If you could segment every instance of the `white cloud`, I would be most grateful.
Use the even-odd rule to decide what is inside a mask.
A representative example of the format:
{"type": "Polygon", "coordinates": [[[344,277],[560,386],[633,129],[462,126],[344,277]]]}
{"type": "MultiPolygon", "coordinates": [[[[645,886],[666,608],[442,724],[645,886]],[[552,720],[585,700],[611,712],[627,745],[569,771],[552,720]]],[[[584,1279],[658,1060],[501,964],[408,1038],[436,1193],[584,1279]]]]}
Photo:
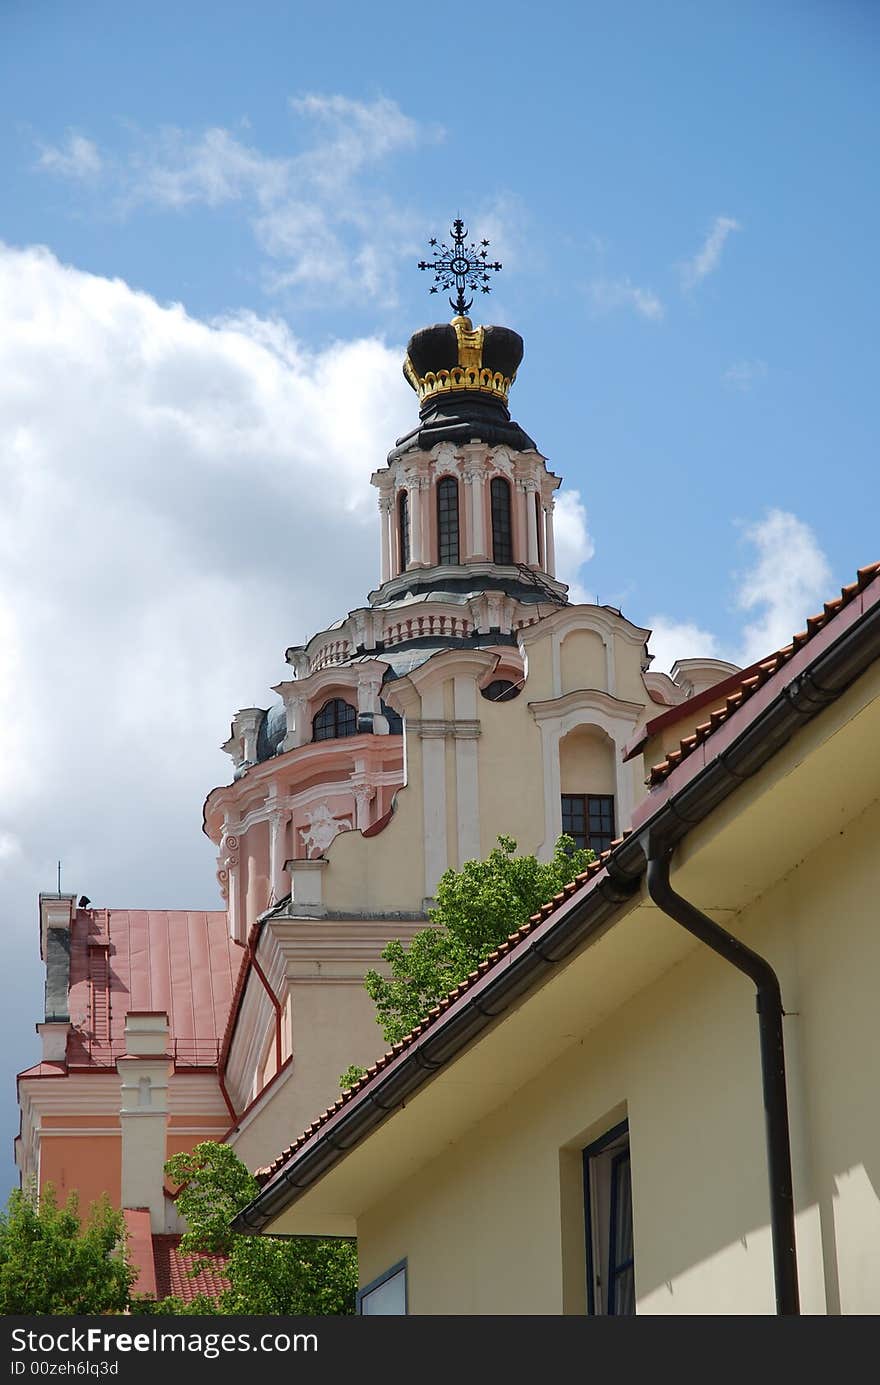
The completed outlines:
{"type": "Polygon", "coordinates": [[[663,615],[656,615],[648,622],[652,632],[649,642],[649,649],[654,658],[650,669],[654,672],[669,672],[677,660],[692,658],[725,658],[716,637],[693,622],[675,620],[663,615]]]}
{"type": "Polygon", "coordinates": [[[728,386],[743,392],[748,392],[757,384],[766,379],[768,375],[767,363],[759,359],[748,359],[733,363],[726,369],[722,377],[723,382],[728,386]]]}
{"type": "Polygon", "coordinates": [[[68,131],[64,142],[59,146],[41,145],[38,166],[44,170],[70,179],[93,179],[100,174],[104,165],[97,146],[93,141],[73,131],[68,131]]]}
{"type": "Polygon", "coordinates": [[[792,635],[802,630],[807,616],[822,608],[822,603],[829,596],[832,569],[811,528],[794,514],[773,508],[759,521],[746,528],[744,537],[754,550],[753,561],[739,574],[736,601],[739,610],[755,614],[742,631],[739,661],[746,665],[788,643],[792,635]]]}
{"type": "MultiPolygon", "coordinates": [[[[146,204],[176,213],[199,205],[211,209],[237,202],[248,219],[258,245],[268,259],[264,276],[269,291],[316,295],[326,304],[329,291],[342,301],[366,296],[393,304],[395,279],[401,263],[414,256],[424,230],[410,210],[382,193],[381,168],[392,158],[442,138],[442,130],[416,122],[387,97],[363,103],[340,95],[310,95],[292,99],[296,152],[269,155],[223,126],[194,132],[169,126],[155,133],[133,133],[129,151],[112,163],[117,206],[125,215],[146,204]]],[[[38,166],[51,173],[69,173],[73,151],[44,151],[38,166]]],[[[78,156],[85,161],[87,146],[98,160],[96,146],[76,136],[78,156]]]]}
{"type": "Polygon", "coordinates": [[[603,313],[622,308],[630,308],[646,319],[659,322],[664,314],[664,307],[661,301],[653,291],[639,287],[626,278],[613,280],[605,278],[594,279],[588,286],[588,293],[595,311],[603,313]]]}
{"type": "Polygon", "coordinates": [[[98,905],[217,907],[212,849],[201,834],[201,804],[210,787],[229,779],[230,762],[218,751],[237,707],[274,701],[269,687],[285,675],[283,650],[342,614],[377,581],[376,508],[370,473],[414,419],[415,402],[400,373],[401,351],[369,338],[308,351],[282,323],[245,315],[208,325],[115,281],[63,267],[47,250],[0,248],[0,727],[0,824],[5,962],[19,977],[15,1014],[6,1015],[6,1052],[31,1062],[40,990],[35,904],[38,889],[55,889],[55,861],[63,858],[65,888],[86,892],[98,905]]]}
{"type": "Polygon", "coordinates": [[[653,632],[648,646],[655,657],[653,671],[668,671],[676,659],[695,657],[724,658],[744,668],[790,642],[791,636],[804,628],[806,617],[821,608],[831,589],[831,567],[812,529],[793,513],[773,508],[760,519],[743,527],[743,539],[753,550],[748,566],[733,576],[735,607],[747,617],[738,633],[726,642],[688,619],[680,620],[659,613],[648,622],[653,632]]]}
{"type": "Polygon", "coordinates": [[[685,289],[691,289],[695,287],[718,267],[726,240],[731,233],[741,229],[740,223],[728,216],[717,216],[700,249],[693,258],[683,263],[681,267],[681,276],[682,284],[685,289]]]}
{"type": "Polygon", "coordinates": [[[581,581],[581,569],[593,556],[595,549],[588,527],[586,510],[578,491],[565,489],[557,496],[554,517],[554,534],[557,577],[569,585],[569,599],[573,602],[592,601],[581,581]]]}

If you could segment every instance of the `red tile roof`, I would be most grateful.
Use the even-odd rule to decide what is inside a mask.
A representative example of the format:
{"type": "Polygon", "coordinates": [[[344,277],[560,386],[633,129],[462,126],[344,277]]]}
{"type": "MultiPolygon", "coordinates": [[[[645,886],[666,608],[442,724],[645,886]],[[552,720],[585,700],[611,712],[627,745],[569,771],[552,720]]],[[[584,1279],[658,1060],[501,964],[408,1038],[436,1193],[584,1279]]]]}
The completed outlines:
{"type": "MultiPolygon", "coordinates": [[[[880,561],[859,570],[855,582],[841,589],[840,596],[825,604],[822,612],[807,619],[805,630],[795,635],[790,643],[767,657],[745,673],[722,705],[715,708],[704,722],[698,725],[693,734],[680,741],[679,749],[669,753],[665,759],[651,768],[648,782],[652,788],[662,783],[675,768],[701,745],[723,724],[840,611],[857,597],[880,573],[880,561]]],[[[682,712],[688,706],[684,702],[682,712]]]]}
{"type": "Polygon", "coordinates": [[[230,1286],[224,1272],[227,1257],[217,1255],[192,1257],[179,1251],[181,1236],[170,1234],[154,1234],[152,1238],[157,1300],[173,1295],[188,1303],[201,1293],[216,1297],[230,1286]],[[196,1261],[209,1260],[211,1264],[194,1276],[189,1273],[196,1261]]]}
{"type": "Polygon", "coordinates": [[[129,1011],[168,1012],[173,1054],[181,1066],[216,1067],[219,1044],[228,1016],[242,950],[229,939],[226,912],[149,911],[78,909],[71,928],[69,1010],[72,1028],[68,1038],[67,1061],[72,1068],[111,1068],[125,1049],[125,1019],[129,1011]]]}

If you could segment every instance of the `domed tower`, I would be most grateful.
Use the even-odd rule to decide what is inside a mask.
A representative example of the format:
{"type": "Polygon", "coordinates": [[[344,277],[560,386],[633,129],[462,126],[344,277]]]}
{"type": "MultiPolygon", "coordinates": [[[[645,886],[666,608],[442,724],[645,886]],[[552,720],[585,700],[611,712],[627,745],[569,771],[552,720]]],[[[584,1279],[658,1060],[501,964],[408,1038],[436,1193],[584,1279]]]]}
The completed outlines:
{"type": "Polygon", "coordinates": [[[486,262],[486,244],[467,246],[465,225],[458,219],[452,227],[453,248],[439,247],[436,259],[419,267],[435,270],[435,286],[456,286],[452,322],[424,327],[410,338],[402,371],[419,399],[419,424],[389,452],[387,465],[371,477],[379,491],[381,586],[369,599],[376,606],[405,593],[460,592],[487,587],[531,602],[538,592],[546,600],[564,604],[567,588],[555,579],[553,493],[560,484],[529,435],[510,417],[508,396],[523,357],[523,341],[517,332],[503,326],[474,326],[468,312],[473,302],[465,297],[468,287],[488,292],[488,270],[502,267],[486,262]]]}

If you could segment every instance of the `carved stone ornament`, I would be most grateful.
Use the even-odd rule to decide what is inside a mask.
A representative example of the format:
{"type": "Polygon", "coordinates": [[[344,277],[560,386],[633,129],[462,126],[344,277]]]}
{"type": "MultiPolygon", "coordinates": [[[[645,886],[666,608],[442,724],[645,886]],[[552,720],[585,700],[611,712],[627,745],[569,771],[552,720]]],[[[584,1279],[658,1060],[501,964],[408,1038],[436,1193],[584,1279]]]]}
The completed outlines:
{"type": "Polygon", "coordinates": [[[298,830],[309,855],[323,853],[341,831],[352,830],[351,819],[338,819],[333,817],[327,804],[322,804],[305,814],[308,825],[298,830]]]}

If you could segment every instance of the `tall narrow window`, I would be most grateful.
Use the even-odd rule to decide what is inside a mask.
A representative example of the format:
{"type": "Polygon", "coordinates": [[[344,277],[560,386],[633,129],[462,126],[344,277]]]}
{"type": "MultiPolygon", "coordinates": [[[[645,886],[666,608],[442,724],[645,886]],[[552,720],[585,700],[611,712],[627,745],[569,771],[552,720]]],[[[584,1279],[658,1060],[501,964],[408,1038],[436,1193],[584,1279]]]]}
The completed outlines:
{"type": "Polygon", "coordinates": [[[458,482],[454,477],[445,476],[437,483],[438,556],[441,565],[457,565],[459,561],[459,515],[458,482]]]}
{"type": "Polygon", "coordinates": [[[410,520],[407,490],[402,490],[399,495],[398,502],[398,526],[400,570],[405,572],[410,560],[410,520]]]}
{"type": "Polygon", "coordinates": [[[534,499],[536,518],[537,546],[537,551],[538,567],[544,568],[543,543],[542,506],[539,494],[535,492],[534,499]]]}
{"type": "Polygon", "coordinates": [[[500,477],[492,478],[490,489],[493,545],[493,562],[500,564],[512,564],[513,558],[510,485],[506,480],[500,477]]]}
{"type": "Polygon", "coordinates": [[[583,1170],[587,1271],[587,1313],[597,1315],[634,1315],[636,1310],[635,1295],[631,1170],[628,1124],[624,1121],[583,1151],[583,1170]]]}
{"type": "Polygon", "coordinates": [[[614,837],[614,795],[585,794],[562,794],[562,832],[571,837],[578,848],[590,848],[598,854],[608,849],[614,837]]]}

